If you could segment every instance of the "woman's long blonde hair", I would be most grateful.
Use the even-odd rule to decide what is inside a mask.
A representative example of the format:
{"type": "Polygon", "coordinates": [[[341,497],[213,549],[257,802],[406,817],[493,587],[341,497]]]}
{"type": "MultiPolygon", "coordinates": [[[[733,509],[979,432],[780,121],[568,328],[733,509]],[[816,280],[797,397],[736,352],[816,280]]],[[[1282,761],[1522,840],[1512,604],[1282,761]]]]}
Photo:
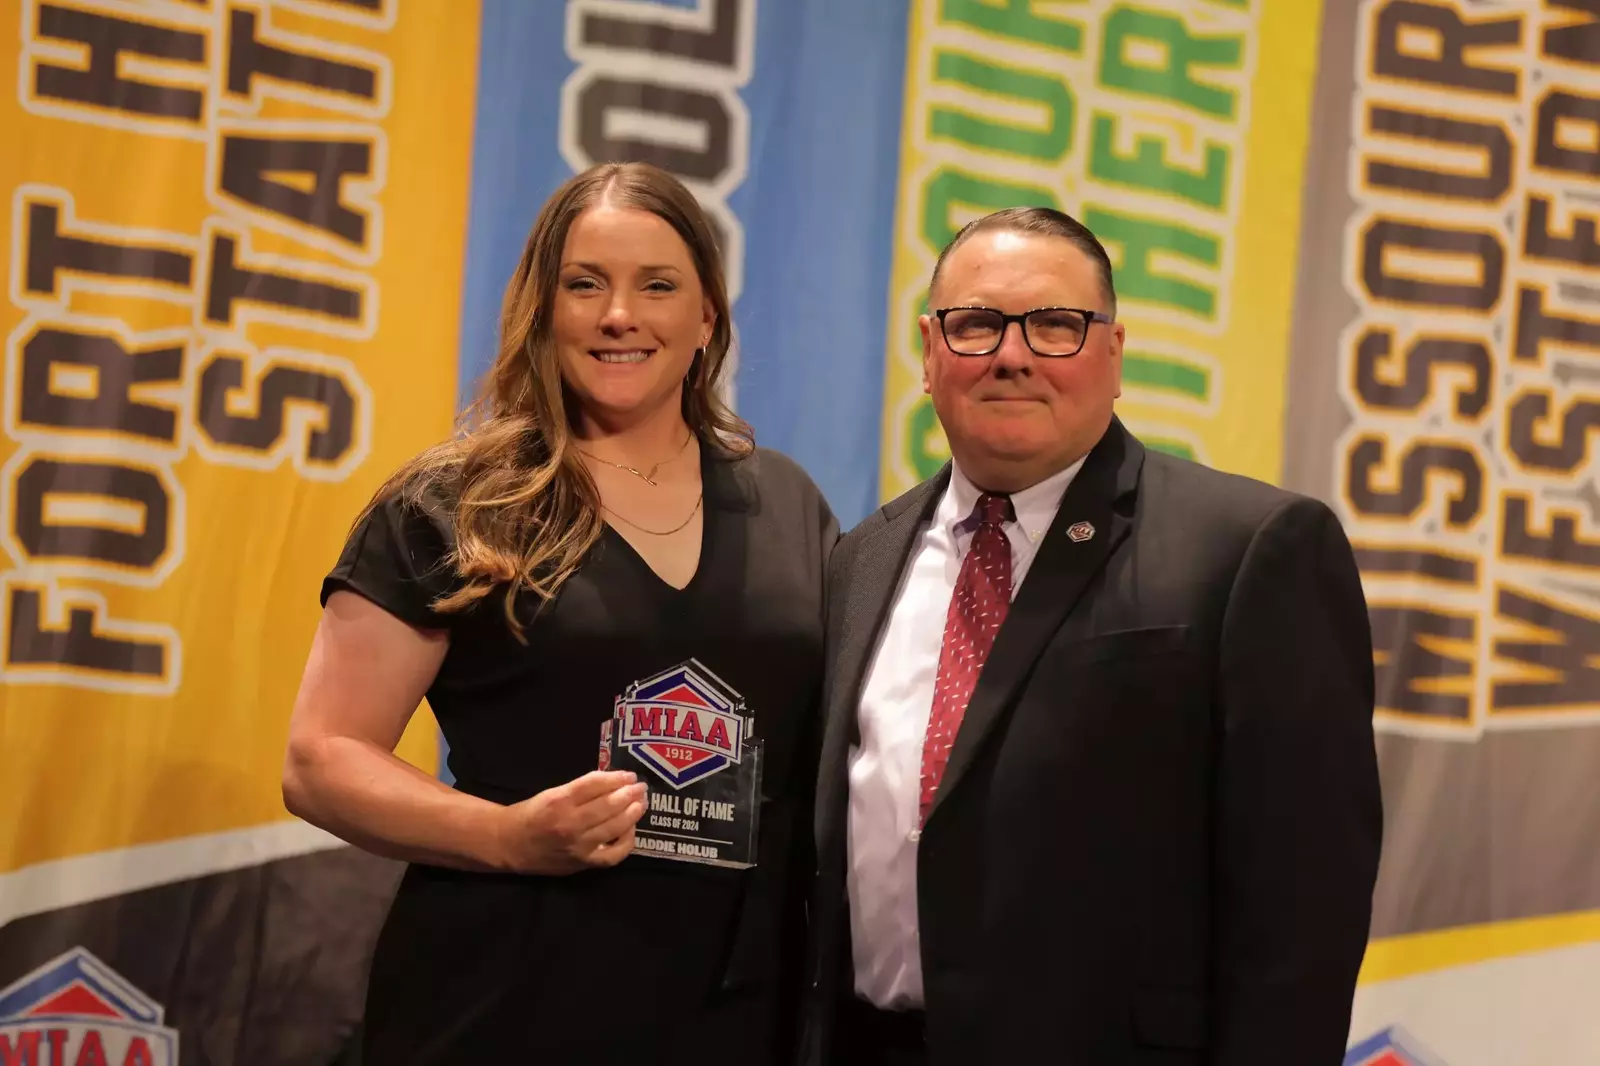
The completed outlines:
{"type": "Polygon", "coordinates": [[[460,612],[502,587],[506,620],[520,640],[523,628],[514,609],[518,594],[528,590],[547,603],[576,569],[604,530],[597,487],[577,454],[559,358],[551,336],[550,319],[566,237],[577,216],[598,202],[648,211],[669,223],[684,241],[716,317],[711,340],[694,358],[682,392],[682,416],[703,447],[725,455],[747,455],[753,446],[750,428],[721,401],[717,392],[732,339],[731,313],[720,254],[710,225],[692,193],[666,171],[644,163],[606,163],[574,176],[550,197],[535,222],[504,299],[498,353],[458,437],[428,450],[401,467],[378,489],[367,511],[398,492],[417,505],[434,485],[448,489],[436,497],[449,501],[456,545],[445,561],[461,580],[458,588],[432,605],[442,613],[460,612]]]}

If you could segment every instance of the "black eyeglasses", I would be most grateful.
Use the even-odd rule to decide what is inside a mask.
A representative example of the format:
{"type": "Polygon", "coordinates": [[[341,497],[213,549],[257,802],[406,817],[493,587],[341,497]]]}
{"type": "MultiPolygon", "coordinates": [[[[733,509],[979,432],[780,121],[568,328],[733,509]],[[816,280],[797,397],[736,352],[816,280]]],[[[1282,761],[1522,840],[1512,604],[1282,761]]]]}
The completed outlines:
{"type": "Polygon", "coordinates": [[[1109,324],[1114,320],[1104,313],[1085,309],[1052,307],[1035,309],[1019,314],[1006,314],[995,309],[980,307],[953,307],[934,310],[946,343],[953,354],[964,356],[986,356],[997,350],[1010,323],[1014,321],[1020,323],[1025,341],[1037,356],[1054,358],[1074,356],[1083,348],[1091,324],[1097,322],[1109,324]]]}

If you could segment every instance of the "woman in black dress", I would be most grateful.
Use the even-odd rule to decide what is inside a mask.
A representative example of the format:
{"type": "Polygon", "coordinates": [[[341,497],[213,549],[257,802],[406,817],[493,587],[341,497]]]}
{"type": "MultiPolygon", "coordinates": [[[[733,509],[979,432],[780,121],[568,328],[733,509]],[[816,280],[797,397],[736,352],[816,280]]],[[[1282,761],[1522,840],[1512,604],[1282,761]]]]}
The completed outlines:
{"type": "Polygon", "coordinates": [[[543,208],[506,295],[499,353],[469,432],[418,457],[393,476],[359,519],[322,590],[324,608],[292,719],[283,790],[291,811],[357,845],[410,863],[376,948],[366,1008],[364,1051],[373,1064],[502,1062],[768,1064],[790,1055],[800,976],[821,676],[823,575],[838,525],[816,487],[792,461],[753,444],[716,392],[732,336],[728,300],[712,231],[689,191],[660,169],[611,163],[572,178],[543,208]],[[760,740],[759,828],[753,868],[679,861],[635,846],[635,832],[652,824],[651,796],[680,796],[671,777],[705,752],[661,746],[636,772],[600,771],[602,727],[630,700],[660,692],[662,701],[705,699],[749,714],[744,740],[760,740]],[[398,760],[392,748],[425,695],[449,743],[454,789],[398,760]]]}

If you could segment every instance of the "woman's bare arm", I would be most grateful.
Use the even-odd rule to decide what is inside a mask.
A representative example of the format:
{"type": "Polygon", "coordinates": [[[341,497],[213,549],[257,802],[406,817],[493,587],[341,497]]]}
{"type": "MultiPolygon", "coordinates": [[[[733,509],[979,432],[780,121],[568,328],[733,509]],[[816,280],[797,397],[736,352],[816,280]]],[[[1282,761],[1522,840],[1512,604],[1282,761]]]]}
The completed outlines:
{"type": "Polygon", "coordinates": [[[461,793],[394,755],[395,746],[438,671],[448,649],[448,633],[416,629],[355,593],[339,591],[330,596],[313,642],[292,717],[283,780],[283,797],[290,812],[368,851],[401,860],[470,870],[557,873],[619,861],[632,849],[632,825],[642,811],[642,786],[634,786],[632,774],[595,772],[508,808],[461,793]]]}

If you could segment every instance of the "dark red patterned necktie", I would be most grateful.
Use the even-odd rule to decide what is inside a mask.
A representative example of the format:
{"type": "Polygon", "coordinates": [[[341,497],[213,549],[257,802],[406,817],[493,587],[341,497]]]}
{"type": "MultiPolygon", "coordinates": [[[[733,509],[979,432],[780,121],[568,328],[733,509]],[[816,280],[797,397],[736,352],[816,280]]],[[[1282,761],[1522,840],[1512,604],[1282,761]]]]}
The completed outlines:
{"type": "Polygon", "coordinates": [[[960,570],[949,607],[921,766],[920,824],[925,821],[943,775],[958,729],[982,668],[1010,604],[1012,585],[1012,559],[1010,543],[1001,524],[1011,516],[1011,503],[1007,496],[983,493],[975,509],[981,520],[960,570]]]}

